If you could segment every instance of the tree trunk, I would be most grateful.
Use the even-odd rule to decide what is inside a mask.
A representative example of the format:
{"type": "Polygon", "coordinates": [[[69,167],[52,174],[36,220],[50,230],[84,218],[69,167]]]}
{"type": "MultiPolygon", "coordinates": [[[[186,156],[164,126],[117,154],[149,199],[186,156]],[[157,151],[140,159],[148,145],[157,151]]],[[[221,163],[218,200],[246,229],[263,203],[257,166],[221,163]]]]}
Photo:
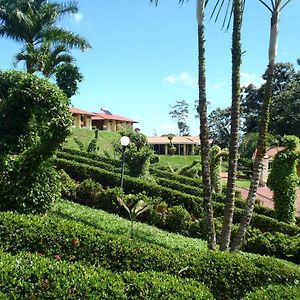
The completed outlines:
{"type": "Polygon", "coordinates": [[[231,131],[229,152],[228,165],[228,176],[226,196],[225,207],[221,239],[220,249],[224,251],[228,250],[231,237],[231,227],[234,213],[235,203],[235,186],[237,169],[238,153],[239,126],[240,124],[239,120],[240,116],[240,77],[241,55],[241,41],[240,43],[241,36],[242,14],[242,0],[235,0],[233,4],[234,8],[233,32],[232,37],[232,95],[231,118],[231,131]]]}
{"type": "Polygon", "coordinates": [[[207,112],[206,91],[205,61],[205,57],[204,18],[205,0],[197,0],[197,9],[198,31],[198,64],[199,62],[198,71],[199,97],[200,130],[201,152],[202,173],[203,185],[203,196],[205,208],[205,215],[207,232],[208,244],[209,249],[215,250],[216,246],[216,238],[213,215],[212,194],[211,190],[210,169],[209,145],[208,124],[207,112]]]}
{"type": "Polygon", "coordinates": [[[270,107],[272,95],[272,83],[274,75],[274,71],[276,55],[278,36],[278,31],[279,11],[279,4],[272,13],[271,24],[270,40],[269,49],[269,63],[267,71],[267,80],[266,84],[261,117],[258,144],[256,153],[252,178],[246,206],[238,232],[232,244],[231,251],[238,251],[241,246],[250,223],[254,207],[259,180],[259,176],[261,171],[262,160],[266,152],[267,136],[269,123],[270,107]]]}

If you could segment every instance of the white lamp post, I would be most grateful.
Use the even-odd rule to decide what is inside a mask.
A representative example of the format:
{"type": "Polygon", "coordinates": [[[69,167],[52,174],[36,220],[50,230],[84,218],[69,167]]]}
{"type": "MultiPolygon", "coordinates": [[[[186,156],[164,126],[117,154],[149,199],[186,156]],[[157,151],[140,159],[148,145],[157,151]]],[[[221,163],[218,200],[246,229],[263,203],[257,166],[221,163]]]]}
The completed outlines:
{"type": "Polygon", "coordinates": [[[121,178],[121,188],[123,189],[124,172],[125,160],[125,152],[126,148],[129,144],[130,142],[130,140],[128,136],[122,136],[120,140],[120,142],[122,146],[122,161],[121,178]]]}

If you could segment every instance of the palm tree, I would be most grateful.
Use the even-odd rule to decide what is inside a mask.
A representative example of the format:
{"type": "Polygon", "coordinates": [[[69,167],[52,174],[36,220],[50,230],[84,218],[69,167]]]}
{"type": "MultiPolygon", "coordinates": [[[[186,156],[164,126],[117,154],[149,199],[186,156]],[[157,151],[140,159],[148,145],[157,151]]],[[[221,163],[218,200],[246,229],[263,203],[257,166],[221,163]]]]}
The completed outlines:
{"type": "Polygon", "coordinates": [[[31,46],[28,46],[22,51],[15,56],[15,65],[21,61],[31,61],[33,65],[34,72],[41,72],[46,78],[50,78],[54,74],[56,73],[59,66],[64,63],[73,63],[74,59],[68,52],[67,46],[63,45],[58,45],[51,47],[50,43],[48,41],[38,48],[28,48],[31,46]]]}
{"type": "Polygon", "coordinates": [[[292,0],[270,0],[271,5],[268,5],[264,0],[259,0],[271,13],[271,26],[270,31],[269,54],[269,62],[267,70],[267,80],[265,86],[265,90],[262,109],[258,142],[254,165],[252,178],[246,206],[238,232],[232,243],[231,250],[237,252],[240,248],[251,220],[259,181],[259,175],[261,170],[262,160],[266,152],[267,135],[268,131],[269,121],[270,107],[272,95],[272,83],[274,76],[274,72],[277,48],[278,38],[279,17],[280,11],[292,0]]]}
{"type": "Polygon", "coordinates": [[[78,48],[83,51],[90,47],[90,44],[82,37],[69,31],[57,26],[57,21],[61,19],[65,15],[77,13],[78,9],[76,3],[72,2],[63,4],[56,2],[50,3],[46,0],[11,0],[10,5],[6,5],[0,2],[0,12],[5,10],[6,13],[0,13],[0,20],[1,24],[0,31],[0,36],[6,37],[25,44],[23,53],[26,60],[26,67],[28,72],[33,73],[36,60],[32,55],[40,45],[46,42],[56,45],[62,45],[68,48],[78,48]],[[20,11],[25,18],[20,18],[18,13],[12,13],[10,12],[20,11]]]}
{"type": "MultiPolygon", "coordinates": [[[[225,206],[221,238],[220,249],[224,251],[228,250],[231,237],[231,227],[233,219],[235,204],[235,186],[237,169],[238,153],[238,145],[240,121],[240,98],[241,94],[240,79],[241,58],[242,54],[241,49],[241,30],[242,22],[243,4],[244,6],[243,0],[233,0],[232,5],[233,20],[232,43],[232,94],[231,117],[231,128],[228,163],[228,176],[227,185],[225,206]]],[[[230,1],[228,1],[227,12],[228,10],[230,1]]],[[[228,21],[230,22],[231,15],[228,21]]]]}
{"type": "MultiPolygon", "coordinates": [[[[211,188],[210,167],[209,143],[208,124],[207,111],[206,88],[205,61],[205,35],[204,37],[205,29],[204,23],[205,17],[205,8],[209,0],[197,0],[197,12],[198,34],[198,74],[199,96],[200,129],[201,151],[202,176],[203,184],[203,195],[205,206],[205,214],[208,244],[209,249],[215,250],[216,246],[216,238],[213,215],[212,194],[211,188]]],[[[154,2],[157,6],[158,0],[150,0],[150,2],[154,2]]],[[[189,0],[179,0],[179,3],[183,3],[189,0]]]]}

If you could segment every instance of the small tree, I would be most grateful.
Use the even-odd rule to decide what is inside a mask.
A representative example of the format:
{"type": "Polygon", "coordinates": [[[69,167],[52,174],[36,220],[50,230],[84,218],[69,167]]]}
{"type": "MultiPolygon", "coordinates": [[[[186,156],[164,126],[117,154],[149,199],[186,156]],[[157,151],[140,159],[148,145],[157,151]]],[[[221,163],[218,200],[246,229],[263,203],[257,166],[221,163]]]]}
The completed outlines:
{"type": "Polygon", "coordinates": [[[188,135],[189,133],[189,127],[187,124],[187,120],[189,112],[188,103],[184,100],[180,100],[182,101],[177,101],[175,105],[174,106],[170,106],[170,110],[171,109],[169,113],[172,118],[177,119],[177,124],[179,131],[179,135],[181,136],[188,135]]]}
{"type": "Polygon", "coordinates": [[[294,136],[285,136],[283,139],[283,145],[287,148],[280,152],[275,155],[271,171],[268,180],[267,185],[272,189],[274,193],[273,198],[275,206],[275,213],[276,217],[279,221],[283,221],[289,223],[295,223],[295,204],[297,196],[297,188],[300,181],[297,172],[297,167],[299,163],[300,159],[300,153],[299,149],[300,141],[298,137],[294,136]]]}

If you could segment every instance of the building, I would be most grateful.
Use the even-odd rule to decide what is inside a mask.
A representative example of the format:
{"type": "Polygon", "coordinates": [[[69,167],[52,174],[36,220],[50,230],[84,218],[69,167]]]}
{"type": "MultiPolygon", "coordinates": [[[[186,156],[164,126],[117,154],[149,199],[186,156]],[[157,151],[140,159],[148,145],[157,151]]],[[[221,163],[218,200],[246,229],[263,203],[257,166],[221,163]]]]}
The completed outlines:
{"type": "Polygon", "coordinates": [[[72,117],[73,121],[72,122],[72,126],[78,128],[85,128],[92,129],[92,119],[93,113],[88,112],[77,108],[72,107],[70,108],[69,109],[70,113],[72,113],[72,117]]]}
{"type": "Polygon", "coordinates": [[[100,130],[114,131],[118,131],[121,127],[128,126],[133,126],[133,124],[138,122],[122,116],[112,114],[108,111],[103,109],[98,113],[93,112],[89,112],[76,108],[72,107],[68,109],[72,115],[73,121],[71,126],[78,128],[85,128],[92,129],[94,126],[100,130]]]}
{"type": "Polygon", "coordinates": [[[101,111],[97,113],[93,113],[92,120],[92,125],[100,130],[114,131],[118,131],[121,128],[125,126],[129,126],[133,127],[133,124],[138,122],[122,116],[116,115],[111,114],[108,110],[101,109],[101,111]]]}
{"type": "Polygon", "coordinates": [[[176,149],[175,153],[173,154],[180,155],[193,155],[194,153],[195,146],[199,146],[200,145],[200,141],[199,136],[174,136],[171,140],[166,136],[149,136],[151,137],[147,137],[148,142],[152,147],[156,154],[162,154],[167,155],[171,143],[176,149]]]}

